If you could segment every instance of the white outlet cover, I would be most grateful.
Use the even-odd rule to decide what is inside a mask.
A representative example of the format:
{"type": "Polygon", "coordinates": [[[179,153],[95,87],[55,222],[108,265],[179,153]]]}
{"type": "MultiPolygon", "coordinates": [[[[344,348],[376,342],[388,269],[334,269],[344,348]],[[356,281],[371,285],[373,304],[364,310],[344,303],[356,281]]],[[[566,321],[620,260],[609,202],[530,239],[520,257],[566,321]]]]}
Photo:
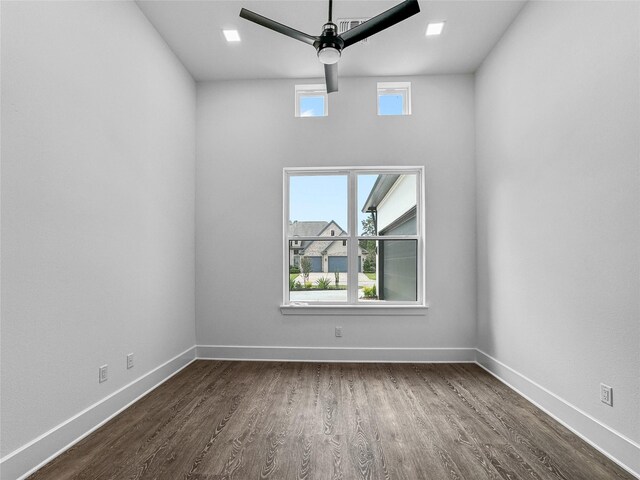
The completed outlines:
{"type": "Polygon", "coordinates": [[[134,364],[134,355],[135,354],[131,353],[127,355],[127,369],[129,369],[133,368],[134,364]]]}
{"type": "Polygon", "coordinates": [[[99,368],[99,383],[101,383],[105,382],[108,378],[108,365],[104,365],[100,367],[99,368]]]}
{"type": "Polygon", "coordinates": [[[604,384],[600,384],[601,389],[600,392],[600,398],[602,402],[610,406],[612,406],[613,401],[612,396],[612,387],[609,386],[604,384]]]}

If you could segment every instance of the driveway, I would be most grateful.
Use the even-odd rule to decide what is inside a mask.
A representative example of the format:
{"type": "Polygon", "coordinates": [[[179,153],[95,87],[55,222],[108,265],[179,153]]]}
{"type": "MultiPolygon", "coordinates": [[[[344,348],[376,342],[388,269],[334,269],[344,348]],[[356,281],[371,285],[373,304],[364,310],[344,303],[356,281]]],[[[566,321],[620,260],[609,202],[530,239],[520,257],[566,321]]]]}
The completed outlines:
{"type": "MultiPolygon", "coordinates": [[[[309,281],[314,285],[318,279],[325,277],[331,280],[331,285],[335,285],[335,274],[332,272],[325,273],[321,272],[311,272],[309,275],[309,281]]],[[[366,286],[372,286],[376,284],[376,281],[370,279],[363,273],[358,273],[358,282],[359,288],[366,286]]],[[[339,279],[340,285],[347,285],[347,272],[343,272],[339,274],[339,279]]],[[[294,280],[303,284],[303,278],[301,274],[294,280]]]]}
{"type": "Polygon", "coordinates": [[[300,290],[288,292],[290,296],[289,298],[291,302],[312,302],[316,301],[331,302],[346,302],[348,294],[346,290],[300,290]]]}

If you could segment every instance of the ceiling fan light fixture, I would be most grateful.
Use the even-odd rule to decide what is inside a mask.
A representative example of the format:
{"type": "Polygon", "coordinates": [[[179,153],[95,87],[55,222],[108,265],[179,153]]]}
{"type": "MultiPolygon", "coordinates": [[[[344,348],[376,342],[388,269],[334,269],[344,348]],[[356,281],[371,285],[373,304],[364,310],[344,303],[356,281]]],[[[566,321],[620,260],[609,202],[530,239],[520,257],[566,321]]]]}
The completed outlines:
{"type": "Polygon", "coordinates": [[[324,64],[330,65],[337,63],[340,58],[341,54],[340,50],[330,46],[328,46],[319,50],[317,55],[320,61],[324,64]]]}

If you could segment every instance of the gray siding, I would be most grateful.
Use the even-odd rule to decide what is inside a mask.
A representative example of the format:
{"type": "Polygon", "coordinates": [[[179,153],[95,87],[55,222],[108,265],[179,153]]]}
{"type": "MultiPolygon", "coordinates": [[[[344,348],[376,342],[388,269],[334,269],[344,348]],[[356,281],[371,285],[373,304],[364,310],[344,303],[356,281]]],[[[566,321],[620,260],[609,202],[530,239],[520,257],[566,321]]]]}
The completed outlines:
{"type": "Polygon", "coordinates": [[[387,240],[380,242],[382,244],[381,253],[382,272],[380,280],[382,293],[381,299],[397,301],[413,301],[417,300],[417,244],[415,240],[387,240]]]}
{"type": "Polygon", "coordinates": [[[414,217],[384,233],[386,235],[415,235],[417,231],[417,225],[416,218],[414,217]]]}
{"type": "MultiPolygon", "coordinates": [[[[380,242],[381,246],[379,254],[380,267],[380,299],[394,301],[417,301],[417,242],[413,240],[387,240],[380,242]]],[[[414,217],[384,233],[388,235],[415,234],[416,230],[416,218],[414,217]]]]}

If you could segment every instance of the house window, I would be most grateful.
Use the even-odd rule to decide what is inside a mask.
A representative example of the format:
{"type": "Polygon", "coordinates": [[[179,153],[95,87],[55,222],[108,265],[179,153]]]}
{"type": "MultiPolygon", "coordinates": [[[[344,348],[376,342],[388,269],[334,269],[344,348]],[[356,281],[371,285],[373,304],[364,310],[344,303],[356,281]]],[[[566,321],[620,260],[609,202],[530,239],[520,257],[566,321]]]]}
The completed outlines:
{"type": "Polygon", "coordinates": [[[378,116],[399,115],[411,115],[411,82],[378,82],[377,87],[378,116]]]}
{"type": "Polygon", "coordinates": [[[361,307],[403,305],[424,306],[424,183],[422,167],[395,168],[391,167],[341,167],[328,169],[286,168],[284,172],[284,235],[285,245],[284,306],[319,305],[361,307]],[[300,275],[292,282],[288,267],[291,263],[293,235],[305,245],[304,254],[299,257],[300,275]]]}
{"type": "Polygon", "coordinates": [[[307,85],[295,85],[295,117],[319,117],[328,116],[328,97],[325,84],[311,84],[307,85]]]}

